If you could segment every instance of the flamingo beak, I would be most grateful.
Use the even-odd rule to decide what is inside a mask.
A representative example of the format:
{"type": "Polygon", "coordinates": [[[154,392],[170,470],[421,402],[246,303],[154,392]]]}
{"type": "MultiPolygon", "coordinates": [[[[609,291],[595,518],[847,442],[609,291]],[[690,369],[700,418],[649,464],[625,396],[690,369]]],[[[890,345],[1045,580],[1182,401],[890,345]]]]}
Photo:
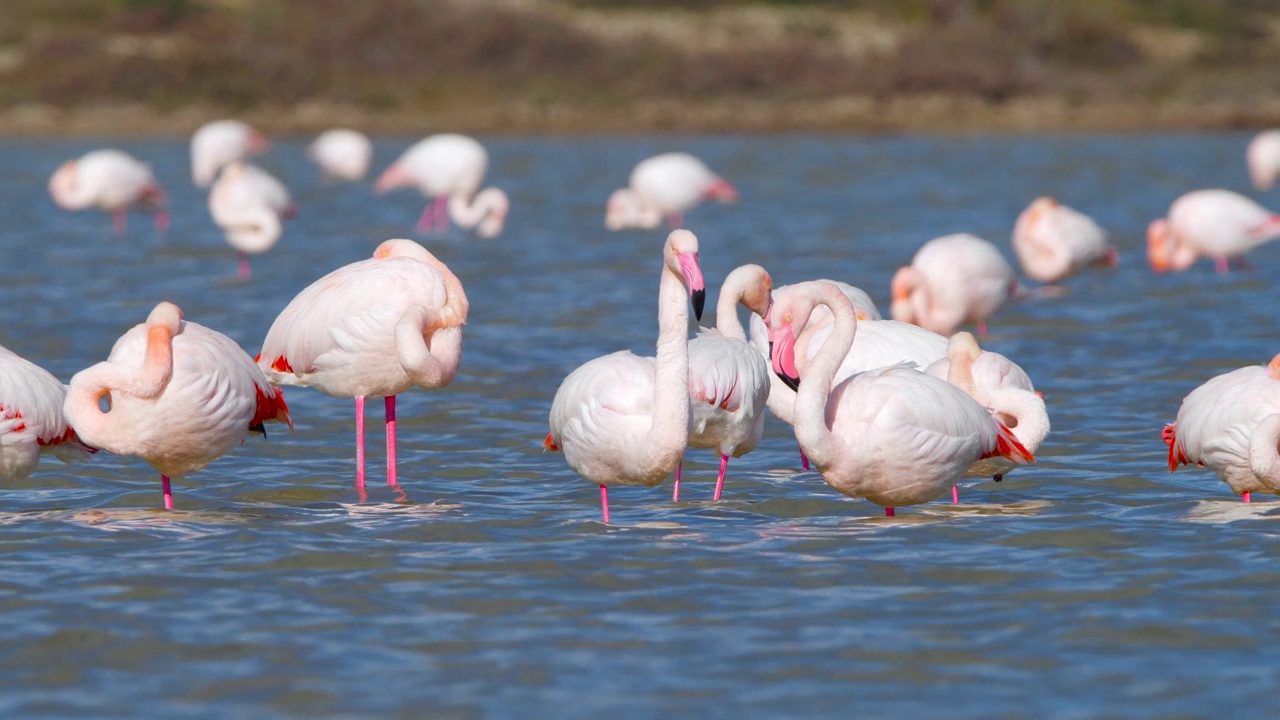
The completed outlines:
{"type": "Polygon", "coordinates": [[[700,320],[704,309],[706,292],[704,279],[700,266],[699,258],[697,253],[678,253],[677,257],[684,282],[690,293],[696,319],[700,320]]]}
{"type": "Polygon", "coordinates": [[[780,327],[770,327],[769,339],[771,363],[773,371],[785,384],[793,390],[798,390],[800,379],[795,364],[795,335],[788,324],[780,327]]]}

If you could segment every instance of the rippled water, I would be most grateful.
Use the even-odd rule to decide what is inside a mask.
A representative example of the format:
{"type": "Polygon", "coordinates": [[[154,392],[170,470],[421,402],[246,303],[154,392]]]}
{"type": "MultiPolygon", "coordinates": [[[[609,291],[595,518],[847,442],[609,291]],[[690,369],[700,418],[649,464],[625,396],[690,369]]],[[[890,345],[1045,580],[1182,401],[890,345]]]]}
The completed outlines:
{"type": "MultiPolygon", "coordinates": [[[[400,397],[400,496],[375,481],[365,504],[354,495],[351,403],[302,389],[288,392],[297,432],[274,431],[174,485],[178,512],[163,512],[157,476],[142,461],[99,454],[86,466],[43,465],[31,479],[4,488],[0,530],[1,715],[221,716],[271,714],[479,717],[717,716],[1154,717],[1269,713],[1280,666],[1269,602],[1280,583],[1275,501],[1242,505],[1206,470],[1167,472],[1160,430],[1189,390],[1215,373],[1271,358],[1276,345],[1276,247],[1254,253],[1255,272],[1217,277],[1207,263],[1181,276],[1153,276],[1142,261],[1144,226],[1184,190],[1217,186],[1245,190],[1244,134],[1001,138],[661,137],[571,140],[489,139],[492,178],[513,197],[507,233],[490,242],[455,233],[427,241],[464,281],[472,304],[462,369],[451,388],[400,397]],[[1005,249],[1015,214],[1037,194],[1053,194],[1111,229],[1123,256],[1120,268],[1071,280],[1067,297],[1021,303],[1000,313],[987,346],[1020,361],[1046,395],[1054,428],[1034,467],[964,490],[960,507],[940,501],[883,518],[878,507],[844,498],[799,468],[787,426],[771,421],[759,450],[731,464],[724,502],[708,504],[717,461],[709,450],[689,454],[684,503],[673,507],[666,489],[615,488],[612,527],[598,523],[598,492],[541,447],[550,400],[561,378],[584,360],[621,348],[652,352],[661,231],[606,233],[602,202],[638,159],[665,149],[691,149],[738,185],[745,202],[691,212],[709,285],[741,262],[763,263],[780,284],[827,275],[855,282],[885,304],[891,272],[934,235],[973,231],[1005,249]]],[[[43,190],[54,166],[102,142],[0,142],[0,342],[65,379],[106,356],[115,338],[164,298],[181,304],[188,318],[228,333],[253,354],[275,315],[297,291],[331,268],[368,256],[380,240],[409,233],[423,202],[409,192],[375,198],[369,186],[323,183],[303,158],[301,141],[279,140],[262,163],[292,186],[302,213],[245,285],[190,178],[184,141],[117,143],[151,163],[174,198],[174,228],[163,238],[139,215],[119,239],[103,214],[59,212],[43,190]]],[[[370,477],[382,472],[380,407],[370,403],[370,477]]],[[[385,166],[409,139],[380,141],[376,164],[385,166]]]]}

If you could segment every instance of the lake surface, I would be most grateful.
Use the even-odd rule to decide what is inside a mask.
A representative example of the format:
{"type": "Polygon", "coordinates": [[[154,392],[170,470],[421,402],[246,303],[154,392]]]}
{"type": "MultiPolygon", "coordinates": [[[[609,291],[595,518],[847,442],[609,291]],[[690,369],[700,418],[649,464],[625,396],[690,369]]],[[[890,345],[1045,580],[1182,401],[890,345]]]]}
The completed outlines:
{"type": "MultiPolygon", "coordinates": [[[[1208,470],[1167,471],[1160,432],[1186,393],[1211,376],[1276,355],[1280,247],[1266,246],[1251,256],[1256,271],[1218,276],[1206,260],[1184,275],[1156,276],[1145,266],[1145,226],[1183,192],[1209,186],[1247,191],[1243,134],[951,138],[768,136],[543,139],[483,138],[491,152],[490,180],[512,195],[510,222],[500,238],[482,242],[456,230],[423,241],[462,278],[472,304],[461,371],[451,387],[400,396],[400,495],[379,482],[383,469],[381,403],[369,403],[369,501],[354,491],[353,403],[301,388],[286,391],[297,432],[277,426],[196,474],[174,481],[176,512],[163,512],[157,474],[140,460],[101,453],[82,466],[45,462],[30,479],[1,489],[0,716],[234,717],[264,715],[438,717],[1168,717],[1272,715],[1280,704],[1280,624],[1269,607],[1280,589],[1280,503],[1266,495],[1245,506],[1208,470]],[[1012,261],[1009,237],[1016,213],[1042,193],[1094,215],[1120,247],[1121,266],[1068,280],[1068,295],[1005,307],[985,344],[1024,365],[1046,397],[1054,429],[1031,468],[962,489],[959,507],[943,499],[884,518],[880,507],[842,496],[799,468],[790,428],[771,419],[759,450],[730,464],[723,502],[709,503],[718,460],[710,450],[687,455],[683,503],[672,506],[669,488],[614,488],[611,526],[599,523],[598,491],[542,447],[550,402],[561,379],[584,360],[623,348],[651,354],[656,333],[656,291],[664,231],[605,232],[602,204],[640,158],[673,148],[696,152],[740,189],[743,203],[695,209],[685,221],[699,236],[711,310],[720,279],[739,263],[762,263],[780,285],[826,275],[862,286],[887,310],[889,277],[930,237],[967,230],[995,242],[1012,261]]],[[[227,333],[254,355],[274,317],[299,290],[334,267],[367,257],[382,239],[409,235],[424,201],[408,190],[375,197],[370,185],[322,182],[296,139],[278,139],[261,163],[292,187],[301,213],[245,284],[190,175],[186,142],[0,141],[0,342],[63,378],[106,357],[115,339],[163,299],[179,303],[187,318],[227,333]],[[119,238],[104,214],[60,212],[44,189],[58,163],[103,144],[124,148],[150,163],[171,194],[174,226],[163,238],[138,214],[119,238]]],[[[414,139],[379,140],[374,174],[414,139]]]]}

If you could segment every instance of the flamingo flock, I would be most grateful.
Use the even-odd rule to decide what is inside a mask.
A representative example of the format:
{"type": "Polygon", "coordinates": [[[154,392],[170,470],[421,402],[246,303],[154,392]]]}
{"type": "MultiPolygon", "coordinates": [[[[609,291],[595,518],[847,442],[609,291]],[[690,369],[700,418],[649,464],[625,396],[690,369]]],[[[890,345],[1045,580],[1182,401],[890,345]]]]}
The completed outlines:
{"type": "MultiPolygon", "coordinates": [[[[662,247],[657,298],[658,333],[653,357],[620,351],[586,362],[566,375],[551,399],[544,450],[561,453],[570,470],[600,489],[601,520],[610,523],[609,488],[622,485],[656,486],[673,476],[672,502],[680,503],[683,463],[689,448],[711,450],[720,461],[712,502],[721,501],[730,461],[755,450],[763,437],[766,411],[792,428],[804,472],[813,467],[836,492],[881,506],[886,515],[948,495],[955,504],[965,478],[1001,478],[1034,460],[1050,432],[1049,408],[1028,372],[1011,359],[978,344],[1003,305],[1038,295],[1024,288],[999,247],[963,231],[924,242],[888,283],[891,319],[885,319],[866,291],[842,281],[816,278],[778,287],[766,267],[748,262],[727,274],[718,290],[715,325],[688,336],[689,312],[700,321],[707,297],[698,237],[684,226],[685,215],[706,201],[738,202],[739,190],[693,155],[674,151],[638,162],[627,183],[604,201],[604,225],[608,230],[671,228],[662,247]],[[738,317],[739,305],[750,313],[749,331],[738,317]]],[[[160,474],[165,509],[173,509],[171,480],[199,471],[275,421],[294,428],[282,387],[308,387],[355,402],[355,490],[365,501],[365,401],[384,399],[388,486],[398,487],[396,397],[413,388],[446,389],[461,369],[463,333],[470,305],[462,280],[422,244],[404,238],[381,243],[370,258],[324,273],[280,310],[254,357],[226,335],[187,319],[176,304],[160,301],[142,323],[124,331],[106,359],[75,374],[66,387],[47,371],[0,346],[0,479],[29,477],[44,453],[75,463],[98,451],[141,457],[160,474]]],[[[1279,354],[1266,365],[1242,368],[1214,377],[1189,394],[1164,433],[1170,472],[1182,465],[1206,466],[1247,503],[1254,492],[1280,493],[1280,360],[1279,354]]],[[[201,127],[190,140],[192,181],[208,191],[209,214],[238,256],[239,278],[251,282],[248,256],[273,249],[297,209],[286,184],[250,159],[271,147],[265,135],[240,120],[220,120],[201,127]]],[[[438,133],[409,147],[376,177],[374,193],[411,187],[430,201],[415,226],[420,235],[444,234],[454,225],[487,240],[504,232],[512,202],[502,188],[486,185],[490,157],[481,143],[464,135],[438,133]]],[[[1220,274],[1241,266],[1248,251],[1280,235],[1280,216],[1230,189],[1187,192],[1147,228],[1148,263],[1155,272],[1186,271],[1201,258],[1211,259],[1220,274]]],[[[1046,196],[1032,200],[1012,224],[1011,247],[1023,274],[1051,289],[1074,275],[1119,262],[1106,231],[1089,216],[1046,196]]],[[[54,203],[67,210],[97,209],[112,215],[115,234],[125,233],[130,210],[153,215],[161,232],[168,228],[167,194],[146,163],[118,150],[102,149],[68,161],[55,170],[47,186],[54,203]]],[[[367,176],[375,151],[367,135],[337,128],[317,136],[305,152],[327,178],[354,183],[367,176]]],[[[1280,176],[1280,130],[1261,133],[1246,152],[1249,179],[1261,190],[1280,176]]]]}

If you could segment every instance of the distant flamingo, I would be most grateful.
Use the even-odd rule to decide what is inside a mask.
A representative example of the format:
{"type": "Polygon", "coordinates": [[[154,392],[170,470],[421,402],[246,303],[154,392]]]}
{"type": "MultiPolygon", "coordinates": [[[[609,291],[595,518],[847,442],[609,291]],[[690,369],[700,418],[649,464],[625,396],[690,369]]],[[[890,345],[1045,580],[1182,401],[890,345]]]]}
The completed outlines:
{"type": "Polygon", "coordinates": [[[287,188],[271,174],[253,165],[236,161],[226,166],[210,192],[209,207],[214,220],[224,231],[227,242],[238,251],[238,275],[243,280],[249,279],[251,272],[248,255],[265,253],[279,241],[283,227],[283,220],[294,217],[297,212],[287,188]]]}
{"type": "Polygon", "coordinates": [[[230,119],[206,123],[193,134],[191,142],[192,181],[199,187],[207,187],[212,183],[221,169],[229,163],[246,160],[250,156],[265,151],[269,144],[265,136],[242,121],[230,119]]]}
{"type": "Polygon", "coordinates": [[[417,225],[417,231],[421,233],[436,229],[443,231],[449,228],[449,218],[465,229],[474,228],[481,238],[493,238],[502,231],[509,209],[509,200],[502,190],[492,187],[481,190],[488,163],[488,156],[483,146],[473,138],[456,134],[440,134],[427,137],[409,148],[376,181],[375,190],[380,193],[402,187],[412,187],[433,200],[424,211],[417,225]]]}
{"type": "Polygon", "coordinates": [[[952,334],[961,324],[972,322],[977,324],[979,336],[986,336],[986,320],[1019,290],[1011,266],[991,243],[969,234],[954,234],[931,240],[919,249],[910,266],[899,269],[893,278],[891,316],[896,320],[915,324],[944,335],[952,334]]]}
{"type": "Polygon", "coordinates": [[[603,522],[609,523],[607,487],[622,484],[656,486],[676,469],[687,447],[690,428],[690,391],[686,293],[692,300],[696,316],[700,318],[705,298],[705,287],[698,255],[698,240],[688,230],[675,230],[669,234],[663,249],[663,265],[658,294],[659,331],[656,357],[639,357],[625,350],[591,360],[569,373],[556,392],[549,415],[550,431],[543,446],[550,450],[562,450],[571,469],[600,488],[603,522]]]}
{"type": "Polygon", "coordinates": [[[23,479],[30,475],[43,453],[50,453],[64,462],[75,462],[87,458],[91,450],[81,443],[63,416],[63,404],[67,389],[51,374],[0,345],[0,479],[10,481],[23,479]]]}
{"type": "Polygon", "coordinates": [[[269,384],[248,355],[228,336],[184,319],[178,306],[164,301],[151,310],[146,322],[129,330],[115,344],[107,360],[76,374],[71,380],[64,407],[65,416],[87,444],[120,455],[139,455],[161,473],[165,508],[173,509],[170,478],[197,471],[244,441],[250,431],[265,433],[263,422],[274,420],[292,425],[283,395],[269,384]],[[107,412],[99,408],[105,397],[107,412]]]}
{"type": "Polygon", "coordinates": [[[363,178],[367,172],[372,155],[372,145],[368,137],[358,131],[347,129],[333,129],[322,133],[308,146],[307,153],[308,157],[319,165],[327,175],[344,180],[354,181],[363,178]]]}
{"type": "Polygon", "coordinates": [[[775,298],[769,322],[773,370],[797,388],[795,433],[799,443],[830,486],[851,497],[864,498],[885,507],[886,515],[893,516],[896,507],[926,502],[949,490],[979,459],[1000,456],[1018,463],[1035,461],[1010,430],[959,388],[913,369],[898,365],[860,373],[833,387],[832,383],[840,364],[852,346],[860,325],[847,298],[833,284],[817,282],[798,285],[786,298],[775,298]],[[798,329],[802,329],[816,304],[826,304],[835,316],[835,330],[801,376],[794,363],[798,329]]]}
{"type": "Polygon", "coordinates": [[[632,171],[628,187],[616,190],[607,201],[605,225],[610,231],[633,227],[656,228],[665,217],[670,227],[683,226],[683,214],[705,201],[714,199],[727,203],[734,203],[740,198],[735,188],[713,172],[699,159],[689,154],[676,152],[657,155],[640,162],[632,171]]]}
{"type": "Polygon", "coordinates": [[[1280,445],[1280,355],[1276,355],[1267,366],[1249,366],[1214,377],[1195,389],[1183,400],[1175,421],[1164,428],[1163,438],[1168,446],[1168,468],[1172,472],[1180,465],[1198,464],[1213,470],[1245,503],[1250,502],[1252,492],[1280,493],[1280,455],[1277,450],[1280,445]]]}
{"type": "MultiPolygon", "coordinates": [[[[723,282],[718,300],[715,330],[704,330],[688,343],[689,363],[689,388],[692,405],[692,424],[688,443],[690,447],[715,449],[720,457],[720,468],[713,500],[720,500],[729,457],[740,457],[755,449],[763,433],[765,404],[770,390],[768,361],[748,343],[736,309],[739,302],[759,316],[767,316],[772,282],[767,272],[759,265],[743,265],[730,272],[723,282]]],[[[683,463],[677,465],[672,502],[678,502],[683,463]]]]}
{"type": "Polygon", "coordinates": [[[269,329],[257,362],[274,384],[311,386],[330,396],[355,398],[357,487],[362,494],[365,486],[364,405],[366,397],[385,397],[388,485],[397,485],[395,396],[415,386],[427,389],[449,386],[457,373],[462,354],[462,330],[470,307],[461,282],[448,267],[420,245],[407,239],[392,239],[380,244],[371,258],[338,268],[301,291],[282,311],[269,329]]]}
{"type": "Polygon", "coordinates": [[[48,186],[52,198],[62,208],[75,211],[92,207],[112,214],[114,231],[118,236],[127,230],[127,210],[134,209],[155,215],[155,226],[162,232],[168,229],[169,216],[165,209],[167,195],[154,177],[149,167],[123,151],[106,149],[90,152],[77,159],[68,161],[59,167],[50,180],[48,186]]]}
{"type": "Polygon", "coordinates": [[[1249,174],[1254,187],[1261,191],[1270,189],[1280,174],[1280,130],[1268,130],[1260,133],[1252,140],[1247,150],[1246,157],[1249,174]]]}
{"type": "Polygon", "coordinates": [[[1013,248],[1023,270],[1027,275],[1040,282],[1051,284],[1059,282],[1091,265],[1115,266],[1118,262],[1118,254],[1108,241],[1106,232],[1089,217],[1048,197],[1039,197],[1021,213],[1016,222],[1012,239],[1013,248]]]}
{"type": "Polygon", "coordinates": [[[1228,190],[1210,189],[1190,192],[1178,198],[1171,206],[1167,217],[1152,221],[1148,228],[1148,259],[1153,270],[1157,272],[1188,270],[1199,257],[1214,257],[1217,273],[1228,273],[1230,259],[1238,258],[1241,265],[1245,265],[1243,254],[1280,234],[1280,217],[1240,194],[1228,190]]]}

